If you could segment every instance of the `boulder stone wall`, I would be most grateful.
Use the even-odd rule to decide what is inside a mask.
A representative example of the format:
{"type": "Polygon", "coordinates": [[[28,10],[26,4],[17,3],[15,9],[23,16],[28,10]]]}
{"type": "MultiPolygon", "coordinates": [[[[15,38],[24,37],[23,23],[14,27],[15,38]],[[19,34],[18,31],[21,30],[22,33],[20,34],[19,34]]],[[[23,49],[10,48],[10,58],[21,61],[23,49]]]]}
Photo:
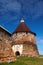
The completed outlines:
{"type": "Polygon", "coordinates": [[[14,33],[12,36],[12,40],[16,43],[21,43],[26,41],[33,42],[31,43],[36,44],[35,36],[33,34],[29,33],[25,33],[27,32],[23,33],[14,33]]]}
{"type": "Polygon", "coordinates": [[[7,35],[5,31],[1,32],[3,31],[0,31],[0,63],[5,62],[14,62],[15,60],[14,54],[11,47],[10,42],[11,44],[10,36],[8,34],[7,35]]]}

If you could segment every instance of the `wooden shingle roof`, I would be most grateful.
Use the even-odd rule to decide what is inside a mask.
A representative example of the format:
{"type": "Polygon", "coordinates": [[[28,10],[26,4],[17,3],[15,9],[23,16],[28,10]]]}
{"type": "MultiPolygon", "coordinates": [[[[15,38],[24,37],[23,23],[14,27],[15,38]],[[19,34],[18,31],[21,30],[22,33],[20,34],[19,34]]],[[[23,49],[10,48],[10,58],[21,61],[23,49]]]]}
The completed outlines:
{"type": "Polygon", "coordinates": [[[28,32],[33,34],[36,35],[36,34],[29,29],[26,25],[22,19],[21,22],[14,32],[12,33],[23,32],[28,32]]]}

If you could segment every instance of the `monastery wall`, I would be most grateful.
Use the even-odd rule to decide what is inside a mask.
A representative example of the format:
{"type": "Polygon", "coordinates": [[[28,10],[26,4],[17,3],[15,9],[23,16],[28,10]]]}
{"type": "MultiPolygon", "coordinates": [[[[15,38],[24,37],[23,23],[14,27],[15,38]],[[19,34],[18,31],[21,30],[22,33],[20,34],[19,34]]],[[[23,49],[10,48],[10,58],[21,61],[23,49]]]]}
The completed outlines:
{"type": "Polygon", "coordinates": [[[14,54],[11,47],[10,42],[11,42],[9,38],[11,37],[5,32],[4,31],[0,31],[0,63],[3,62],[10,62],[15,61],[14,54]]]}

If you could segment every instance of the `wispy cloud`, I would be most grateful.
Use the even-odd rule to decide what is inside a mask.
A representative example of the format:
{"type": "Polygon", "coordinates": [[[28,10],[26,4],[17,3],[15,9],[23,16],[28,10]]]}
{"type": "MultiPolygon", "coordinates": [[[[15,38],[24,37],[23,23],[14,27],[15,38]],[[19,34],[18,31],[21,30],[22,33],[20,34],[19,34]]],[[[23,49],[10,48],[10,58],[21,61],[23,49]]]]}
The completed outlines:
{"type": "Polygon", "coordinates": [[[34,8],[33,13],[33,18],[37,18],[43,15],[43,2],[41,1],[37,3],[34,8]]]}
{"type": "Polygon", "coordinates": [[[6,6],[6,8],[11,11],[13,11],[17,13],[19,12],[20,14],[21,8],[21,4],[19,2],[15,1],[16,2],[8,3],[6,6]]]}
{"type": "Polygon", "coordinates": [[[38,48],[39,54],[42,54],[43,56],[43,37],[42,36],[38,36],[36,39],[37,46],[38,48]]]}
{"type": "Polygon", "coordinates": [[[6,24],[13,20],[17,19],[20,15],[21,13],[21,3],[17,2],[19,1],[13,0],[0,0],[0,23],[4,23],[2,24],[6,23],[6,24]]]}
{"type": "Polygon", "coordinates": [[[11,2],[11,1],[10,2],[9,1],[7,2],[7,0],[6,1],[5,0],[0,2],[0,11],[3,16],[3,12],[4,14],[7,14],[7,13],[14,12],[14,13],[20,13],[21,10],[21,4],[18,2],[17,1],[11,2]],[[5,2],[4,1],[5,1],[5,2]],[[4,2],[4,3],[3,3],[4,2]]]}
{"type": "Polygon", "coordinates": [[[29,18],[36,19],[41,16],[43,15],[43,1],[35,0],[34,1],[32,0],[33,1],[30,0],[30,4],[29,2],[26,6],[24,6],[25,11],[26,9],[25,14],[26,12],[25,16],[27,14],[29,16],[31,17],[29,18]]]}
{"type": "Polygon", "coordinates": [[[43,43],[43,39],[39,39],[41,40],[38,42],[43,43]]]}
{"type": "Polygon", "coordinates": [[[36,19],[41,16],[43,16],[43,0],[0,0],[0,18],[4,18],[5,19],[4,17],[8,18],[10,21],[12,17],[16,19],[17,19],[17,17],[25,16],[23,17],[31,19],[33,20],[36,19]]]}
{"type": "Polygon", "coordinates": [[[42,44],[43,42],[43,37],[37,37],[36,40],[38,44],[42,44]]]}

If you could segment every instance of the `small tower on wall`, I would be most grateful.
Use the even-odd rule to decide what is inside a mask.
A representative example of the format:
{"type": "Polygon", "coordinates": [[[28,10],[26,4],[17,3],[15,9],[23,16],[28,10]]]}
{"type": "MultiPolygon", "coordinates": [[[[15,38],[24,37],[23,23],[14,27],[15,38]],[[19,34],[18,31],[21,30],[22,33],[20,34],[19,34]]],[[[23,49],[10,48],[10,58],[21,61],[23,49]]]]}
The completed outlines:
{"type": "Polygon", "coordinates": [[[36,43],[36,38],[35,40],[36,33],[32,32],[26,25],[24,19],[21,19],[20,24],[19,25],[13,33],[12,36],[12,48],[15,56],[19,56],[17,55],[22,56],[34,57],[38,57],[39,55],[36,43]]]}

